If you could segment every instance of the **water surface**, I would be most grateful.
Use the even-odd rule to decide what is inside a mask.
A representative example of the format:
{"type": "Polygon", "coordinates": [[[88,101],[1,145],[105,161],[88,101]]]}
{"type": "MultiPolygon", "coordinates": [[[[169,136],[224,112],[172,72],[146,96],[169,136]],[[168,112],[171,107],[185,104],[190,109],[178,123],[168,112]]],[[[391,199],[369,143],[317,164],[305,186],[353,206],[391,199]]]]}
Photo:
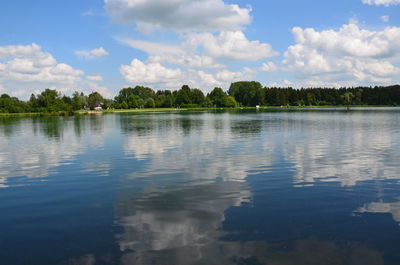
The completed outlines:
{"type": "Polygon", "coordinates": [[[62,264],[144,264],[188,265],[192,264],[345,265],[399,265],[400,258],[400,109],[394,108],[346,110],[336,109],[304,111],[242,112],[176,112],[137,114],[114,114],[65,117],[0,118],[0,264],[10,265],[29,264],[47,265],[62,264]]]}

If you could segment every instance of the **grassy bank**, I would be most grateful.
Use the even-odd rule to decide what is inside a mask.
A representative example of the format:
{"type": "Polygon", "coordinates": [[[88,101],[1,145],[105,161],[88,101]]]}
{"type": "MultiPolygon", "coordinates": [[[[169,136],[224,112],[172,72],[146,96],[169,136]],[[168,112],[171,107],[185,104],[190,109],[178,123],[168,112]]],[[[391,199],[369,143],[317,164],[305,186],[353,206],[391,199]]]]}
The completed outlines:
{"type": "Polygon", "coordinates": [[[28,116],[69,116],[74,114],[73,112],[71,113],[66,111],[63,111],[59,112],[35,112],[17,113],[0,113],[0,117],[11,117],[28,116]]]}

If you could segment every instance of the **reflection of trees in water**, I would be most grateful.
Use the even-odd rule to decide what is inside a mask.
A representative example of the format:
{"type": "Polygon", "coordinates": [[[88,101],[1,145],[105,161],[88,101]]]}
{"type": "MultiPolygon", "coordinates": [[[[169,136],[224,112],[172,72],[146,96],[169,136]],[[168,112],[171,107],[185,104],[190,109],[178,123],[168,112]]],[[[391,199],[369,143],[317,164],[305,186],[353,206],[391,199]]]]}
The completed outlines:
{"type": "Polygon", "coordinates": [[[204,120],[200,118],[200,120],[196,115],[194,116],[191,115],[189,116],[182,115],[178,120],[179,123],[181,128],[184,135],[188,135],[193,131],[200,131],[204,124],[204,120]]]}
{"type": "MultiPolygon", "coordinates": [[[[140,136],[144,136],[152,134],[155,131],[164,131],[174,129],[174,130],[179,129],[183,134],[188,135],[193,131],[200,130],[204,124],[204,120],[200,117],[201,114],[194,115],[184,114],[119,114],[118,116],[122,132],[129,134],[134,133],[140,136]]],[[[177,134],[176,137],[180,137],[177,134]]]]}
{"type": "Polygon", "coordinates": [[[89,115],[88,120],[90,128],[91,133],[98,134],[102,134],[104,130],[104,123],[107,117],[102,116],[104,115],[99,114],[95,114],[93,115],[89,115]]]}
{"type": "Polygon", "coordinates": [[[27,118],[19,117],[0,117],[0,129],[2,133],[6,136],[14,136],[17,134],[25,134],[27,123],[31,127],[29,131],[36,135],[44,135],[49,138],[56,139],[62,137],[63,131],[67,128],[63,128],[68,125],[67,121],[69,118],[54,116],[41,117],[37,116],[27,118]]]}
{"type": "Polygon", "coordinates": [[[17,133],[21,133],[21,124],[24,122],[25,118],[17,117],[2,117],[0,116],[0,133],[7,137],[11,136],[17,133]]]}
{"type": "Polygon", "coordinates": [[[130,134],[133,133],[140,135],[138,136],[143,136],[151,134],[153,130],[162,125],[158,124],[156,119],[153,118],[153,116],[147,116],[146,114],[142,115],[132,114],[119,114],[118,117],[121,128],[121,131],[126,134],[130,134]]]}
{"type": "Polygon", "coordinates": [[[34,132],[37,133],[40,131],[40,134],[46,135],[48,138],[57,139],[61,138],[63,135],[65,129],[70,129],[68,128],[64,128],[69,125],[67,121],[69,118],[60,117],[54,116],[50,116],[48,117],[36,117],[32,119],[32,123],[34,132]]]}
{"type": "Polygon", "coordinates": [[[232,120],[231,127],[232,132],[235,134],[243,135],[244,136],[249,135],[258,134],[261,132],[262,128],[262,122],[263,121],[255,119],[257,120],[244,120],[246,121],[238,120],[232,120]]]}
{"type": "Polygon", "coordinates": [[[73,126],[76,138],[77,137],[81,137],[86,129],[87,119],[84,117],[80,115],[75,115],[73,118],[73,126]]]}

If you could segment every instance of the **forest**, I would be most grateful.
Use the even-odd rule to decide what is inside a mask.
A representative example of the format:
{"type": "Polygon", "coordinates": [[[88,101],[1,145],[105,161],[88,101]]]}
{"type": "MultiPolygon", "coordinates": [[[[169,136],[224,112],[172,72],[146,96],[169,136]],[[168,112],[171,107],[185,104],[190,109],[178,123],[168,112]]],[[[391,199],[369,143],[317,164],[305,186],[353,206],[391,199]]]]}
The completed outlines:
{"type": "Polygon", "coordinates": [[[161,108],[226,108],[245,107],[266,106],[298,107],[313,106],[400,106],[400,85],[367,87],[335,88],[306,88],[296,89],[292,88],[264,87],[259,82],[251,81],[233,82],[227,91],[217,87],[205,95],[202,90],[184,85],[178,90],[155,90],[148,87],[140,86],[123,88],[113,99],[107,99],[97,92],[93,92],[87,95],[81,92],[74,92],[71,96],[63,95],[56,90],[46,89],[38,95],[32,94],[28,100],[24,101],[6,94],[0,95],[0,113],[61,113],[72,114],[77,110],[120,109],[161,108]]]}

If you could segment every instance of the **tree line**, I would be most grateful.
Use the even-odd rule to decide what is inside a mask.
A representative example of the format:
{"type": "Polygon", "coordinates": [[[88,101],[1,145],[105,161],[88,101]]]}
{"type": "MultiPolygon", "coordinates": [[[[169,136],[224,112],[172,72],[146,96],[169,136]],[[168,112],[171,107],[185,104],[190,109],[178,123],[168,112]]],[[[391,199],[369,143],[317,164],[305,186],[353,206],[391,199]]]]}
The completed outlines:
{"type": "Polygon", "coordinates": [[[238,107],[273,106],[336,106],[363,105],[373,105],[400,106],[400,85],[386,86],[341,88],[306,88],[296,89],[292,88],[264,87],[258,82],[252,81],[233,82],[227,92],[217,87],[205,95],[201,90],[184,85],[178,90],[160,90],[156,91],[148,87],[140,86],[124,88],[112,99],[107,99],[97,92],[86,95],[81,92],[74,92],[71,96],[63,95],[56,90],[46,89],[38,95],[32,94],[28,101],[23,101],[5,94],[0,95],[0,113],[22,113],[26,112],[71,113],[78,110],[99,109],[125,109],[148,108],[177,108],[222,107],[231,108],[238,107]]]}

